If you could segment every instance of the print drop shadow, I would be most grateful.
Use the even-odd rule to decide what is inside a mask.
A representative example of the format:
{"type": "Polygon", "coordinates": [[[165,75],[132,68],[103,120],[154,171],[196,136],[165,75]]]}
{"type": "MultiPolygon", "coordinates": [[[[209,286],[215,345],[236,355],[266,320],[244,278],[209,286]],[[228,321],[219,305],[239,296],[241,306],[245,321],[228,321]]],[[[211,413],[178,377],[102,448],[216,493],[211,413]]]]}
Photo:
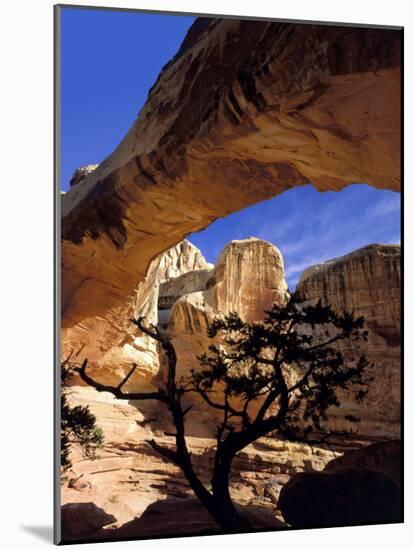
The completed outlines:
{"type": "Polygon", "coordinates": [[[29,525],[22,525],[21,528],[24,531],[34,536],[39,539],[49,543],[53,543],[53,526],[29,525]]]}

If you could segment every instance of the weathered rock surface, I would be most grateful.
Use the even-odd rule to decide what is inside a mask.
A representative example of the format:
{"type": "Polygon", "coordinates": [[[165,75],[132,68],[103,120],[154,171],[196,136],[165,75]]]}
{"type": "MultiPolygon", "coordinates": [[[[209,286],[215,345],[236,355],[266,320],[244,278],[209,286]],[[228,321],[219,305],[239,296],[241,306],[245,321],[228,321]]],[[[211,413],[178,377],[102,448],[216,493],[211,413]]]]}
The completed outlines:
{"type": "Polygon", "coordinates": [[[79,168],[74,172],[71,179],[69,183],[70,187],[77,185],[83,181],[84,181],[86,177],[94,171],[99,165],[100,164],[91,164],[79,168]]]}
{"type": "Polygon", "coordinates": [[[389,441],[376,443],[362,448],[346,452],[345,454],[330,461],[325,468],[324,471],[338,470],[342,468],[352,467],[363,468],[368,468],[374,470],[378,470],[388,477],[399,487],[401,487],[402,467],[401,440],[391,440],[389,441]]]}
{"type": "MultiPolygon", "coordinates": [[[[166,434],[166,414],[156,417],[139,402],[140,411],[131,403],[116,400],[110,395],[85,387],[74,387],[68,398],[72,404],[89,405],[104,433],[105,443],[95,460],[84,459],[76,445],[72,454],[73,466],[67,477],[76,478],[83,474],[82,480],[90,485],[80,491],[64,481],[62,488],[62,505],[94,502],[97,507],[116,518],[103,532],[87,533],[91,538],[134,537],[176,533],[178,524],[181,533],[202,532],[215,526],[195,502],[191,491],[181,471],[159,455],[145,441],[154,438],[160,445],[173,446],[173,437],[166,434]],[[153,513],[158,510],[161,521],[156,522],[153,513]],[[193,506],[193,512],[189,513],[188,506],[193,506]],[[188,511],[188,520],[183,521],[188,511]]],[[[277,524],[282,518],[276,506],[280,491],[291,478],[302,472],[319,472],[330,469],[330,464],[340,467],[344,450],[354,447],[357,451],[344,454],[343,462],[346,467],[369,467],[383,472],[387,471],[387,455],[395,468],[397,442],[375,445],[361,449],[364,440],[346,440],[342,445],[326,446],[322,444],[311,449],[308,445],[277,440],[273,438],[261,438],[238,454],[232,469],[230,488],[232,496],[237,504],[246,508],[254,525],[264,527],[263,521],[271,528],[278,528],[277,524]],[[251,512],[258,514],[254,520],[251,512]]],[[[207,437],[202,418],[197,414],[189,414],[187,423],[188,441],[196,470],[207,485],[212,475],[215,439],[207,437]]],[[[83,521],[89,525],[87,516],[83,521]]]]}
{"type": "Polygon", "coordinates": [[[402,463],[400,439],[377,443],[346,452],[328,463],[322,472],[315,472],[300,474],[291,478],[281,491],[278,505],[286,521],[294,527],[305,527],[321,525],[359,524],[376,522],[401,521],[401,485],[402,463]]]}
{"type": "Polygon", "coordinates": [[[399,487],[385,475],[379,471],[365,468],[348,467],[330,471],[301,473],[291,479],[281,490],[278,505],[283,517],[288,524],[297,528],[322,527],[397,522],[401,521],[401,493],[399,487]]]}
{"type": "Polygon", "coordinates": [[[73,503],[64,505],[61,510],[62,532],[62,539],[65,541],[81,535],[86,536],[91,535],[103,527],[115,522],[116,518],[97,506],[91,501],[86,503],[73,503]]]}
{"type": "Polygon", "coordinates": [[[385,245],[373,244],[351,252],[345,256],[307,268],[300,278],[297,289],[300,297],[304,302],[321,298],[324,303],[329,303],[338,311],[354,311],[356,315],[363,315],[369,327],[384,337],[391,346],[400,344],[401,278],[401,245],[385,245]]]}
{"type": "Polygon", "coordinates": [[[360,349],[375,366],[368,372],[375,379],[370,383],[367,396],[361,404],[356,404],[354,395],[341,393],[341,405],[339,409],[331,408],[330,417],[330,426],[334,429],[343,429],[345,415],[360,417],[359,433],[379,438],[384,437],[398,438],[400,433],[401,399],[400,315],[401,301],[401,262],[399,245],[369,245],[345,256],[305,270],[298,284],[297,290],[300,299],[305,303],[311,303],[321,298],[323,304],[331,304],[338,312],[347,311],[354,311],[357,316],[363,316],[366,321],[365,325],[369,332],[367,343],[361,344],[360,349]]]}
{"type": "Polygon", "coordinates": [[[176,301],[181,297],[187,294],[199,291],[204,291],[207,287],[207,283],[211,276],[213,270],[213,266],[205,269],[200,269],[186,273],[169,281],[162,283],[159,288],[158,305],[158,310],[170,310],[176,301]]]}
{"type": "MultiPolygon", "coordinates": [[[[240,241],[233,241],[224,248],[214,269],[207,264],[198,249],[185,241],[153,262],[153,268],[146,281],[138,287],[135,304],[129,304],[119,312],[118,327],[125,327],[121,344],[104,352],[99,348],[96,352],[96,363],[89,354],[90,369],[94,377],[105,383],[117,384],[127,373],[135,361],[140,367],[128,383],[127,390],[153,389],[165,380],[165,373],[160,367],[160,359],[155,342],[126,321],[140,314],[168,330],[178,356],[177,371],[178,377],[187,377],[192,369],[199,366],[197,357],[208,349],[211,342],[207,335],[207,329],[214,316],[235,311],[247,320],[261,320],[265,309],[270,308],[273,302],[283,303],[287,296],[287,287],[284,277],[283,258],[275,246],[258,239],[252,238],[240,241]]],[[[365,353],[374,366],[368,394],[362,404],[356,403],[354,394],[342,392],[340,396],[341,408],[330,408],[328,427],[336,431],[357,429],[362,436],[370,438],[400,437],[400,325],[400,247],[392,245],[371,245],[348,255],[307,269],[298,284],[298,296],[305,304],[321,299],[339,311],[354,310],[357,315],[364,315],[369,333],[368,343],[362,343],[358,353],[365,353]],[[357,425],[353,420],[353,416],[362,419],[357,425]]],[[[199,435],[211,437],[216,415],[193,393],[196,412],[200,415],[199,435]]],[[[100,334],[92,327],[83,337],[96,344],[100,334]]],[[[256,404],[251,404],[249,409],[253,414],[256,404]]],[[[158,410],[159,404],[152,404],[154,410],[158,410]]]]}
{"type": "Polygon", "coordinates": [[[256,321],[264,318],[264,311],[270,308],[273,303],[282,304],[287,300],[287,284],[284,277],[284,265],[283,258],[279,250],[274,245],[263,240],[252,237],[248,239],[231,241],[221,252],[208,285],[212,290],[212,298],[211,305],[217,311],[226,314],[235,311],[246,321],[256,321]]]}
{"type": "MultiPolygon", "coordinates": [[[[174,497],[152,503],[139,519],[135,519],[119,528],[113,529],[104,529],[95,535],[96,541],[101,538],[118,540],[124,538],[156,537],[176,535],[219,534],[223,531],[210,516],[200,502],[194,498],[181,498],[174,497]]],[[[254,530],[278,530],[287,528],[286,524],[275,517],[265,506],[244,506],[238,505],[237,508],[241,516],[248,520],[254,530]]]]}
{"type": "Polygon", "coordinates": [[[157,284],[165,283],[183,275],[189,273],[195,273],[199,270],[211,268],[211,264],[207,263],[202,253],[197,247],[187,240],[184,240],[161,255],[157,275],[157,284]]]}
{"type": "MultiPolygon", "coordinates": [[[[101,318],[108,328],[127,300],[131,300],[138,283],[144,279],[153,258],[182,240],[188,233],[202,229],[217,218],[276,195],[293,186],[311,182],[320,190],[339,190],[349,183],[363,181],[380,188],[399,190],[400,166],[400,63],[401,33],[397,30],[252,21],[198,19],[190,30],[177,55],[163,69],[135,123],[117,149],[78,185],[62,196],[62,339],[64,344],[72,339],[71,329],[77,326],[79,338],[91,319],[101,318]]],[[[119,339],[119,332],[107,330],[106,340],[113,347],[119,339]]]]}
{"type": "MultiPolygon", "coordinates": [[[[206,282],[206,290],[186,294],[176,301],[172,308],[168,331],[177,354],[177,374],[186,378],[192,369],[199,366],[197,357],[206,351],[211,343],[207,335],[208,326],[215,316],[235,311],[246,321],[258,321],[263,319],[265,310],[270,309],[273,303],[282,304],[288,298],[287,286],[284,276],[284,267],[282,255],[275,246],[263,240],[253,238],[232,241],[222,251],[215,266],[206,282]]],[[[203,403],[198,403],[204,411],[203,403]]]]}
{"type": "MultiPolygon", "coordinates": [[[[85,459],[75,444],[71,457],[73,466],[61,488],[63,505],[93,502],[99,508],[117,519],[113,526],[117,528],[142,516],[150,504],[168,499],[167,508],[172,499],[180,499],[185,504],[193,495],[181,471],[159,455],[145,442],[151,438],[165,446],[173,446],[173,437],[165,433],[170,426],[166,420],[167,414],[154,414],[143,401],[139,403],[139,409],[131,402],[115,400],[110,394],[100,393],[88,387],[81,386],[72,388],[67,400],[73,405],[84,405],[88,404],[104,434],[105,442],[104,447],[98,450],[96,460],[85,459]],[[71,486],[70,480],[82,475],[83,482],[89,484],[81,490],[71,486]]],[[[273,515],[276,522],[280,517],[266,487],[276,481],[279,491],[291,476],[303,471],[321,471],[334,457],[342,454],[343,448],[336,447],[335,452],[321,444],[312,451],[308,445],[280,441],[270,438],[261,438],[237,455],[232,472],[230,489],[235,502],[245,507],[260,507],[261,513],[273,515]]],[[[195,468],[205,483],[210,481],[213,464],[215,439],[207,437],[210,420],[203,424],[203,416],[189,413],[186,428],[195,468]]],[[[134,536],[149,534],[161,534],[162,526],[147,519],[141,523],[137,522],[134,536]]],[[[183,529],[207,528],[204,515],[197,512],[183,529]]],[[[174,522],[182,517],[180,507],[175,517],[172,512],[167,524],[175,529],[174,522]]],[[[356,440],[355,444],[358,449],[363,442],[356,440]]]]}
{"type": "MultiPolygon", "coordinates": [[[[204,289],[192,293],[188,291],[181,299],[176,301],[173,308],[171,320],[171,333],[175,335],[182,332],[197,332],[197,327],[202,324],[186,312],[186,308],[196,307],[207,310],[213,315],[237,312],[245,321],[257,321],[264,318],[264,311],[274,303],[283,304],[288,297],[287,286],[284,276],[284,267],[283,258],[279,250],[274,245],[263,240],[251,237],[247,239],[231,241],[222,251],[214,268],[206,277],[204,289]]],[[[204,312],[200,311],[201,317],[204,312]]]]}
{"type": "MultiPolygon", "coordinates": [[[[155,341],[143,334],[129,320],[142,315],[150,322],[158,324],[158,292],[159,284],[189,272],[194,273],[209,266],[197,247],[185,240],[153,260],[146,277],[137,287],[134,296],[125,303],[111,310],[111,314],[105,317],[94,316],[84,319],[81,325],[74,325],[65,331],[65,337],[62,343],[62,357],[67,357],[72,354],[75,359],[80,362],[87,357],[91,374],[103,383],[117,384],[126,376],[134,362],[138,368],[126,386],[129,391],[138,388],[153,389],[152,381],[159,368],[159,358],[155,341]]],[[[96,299],[96,294],[92,293],[84,298],[92,302],[96,299]]]]}
{"type": "MultiPolygon", "coordinates": [[[[62,347],[65,356],[72,351],[79,360],[88,357],[94,376],[108,383],[120,382],[134,360],[140,367],[127,389],[152,385],[158,369],[158,354],[128,320],[140,312],[155,321],[159,299],[154,289],[162,281],[194,269],[194,254],[186,269],[174,265],[159,255],[179,243],[187,234],[202,229],[216,219],[309,181],[319,190],[339,190],[350,183],[364,181],[376,187],[398,190],[400,173],[400,59],[401,35],[398,31],[250,21],[197,19],[175,58],[164,68],[135,124],[113,154],[62,196],[62,347]]],[[[152,502],[170,497],[187,499],[190,493],[178,469],[153,453],[145,442],[149,435],[163,444],[172,444],[172,438],[166,434],[157,411],[114,401],[83,386],[75,399],[90,405],[105,433],[106,443],[97,461],[85,460],[75,452],[73,478],[83,473],[88,486],[79,489],[63,487],[62,503],[92,502],[117,518],[117,527],[140,516],[152,502]]],[[[308,447],[261,440],[238,455],[230,490],[238,504],[274,506],[269,497],[263,498],[264,488],[276,475],[283,485],[293,474],[306,470],[322,469],[333,454],[320,447],[313,455],[308,447]]],[[[184,296],[174,304],[171,330],[180,328],[190,338],[181,340],[182,372],[187,371],[203,341],[208,318],[220,308],[243,307],[242,315],[255,316],[259,306],[226,292],[235,288],[231,267],[223,261],[210,287],[184,296]]],[[[366,317],[371,307],[377,355],[392,411],[396,411],[397,378],[387,372],[394,335],[394,319],[387,325],[389,302],[383,311],[368,303],[366,317]]],[[[211,419],[200,413],[189,426],[189,445],[198,469],[209,480],[214,440],[208,438],[211,419]]],[[[378,422],[366,413],[362,423],[376,433],[396,433],[399,417],[391,427],[385,417],[378,422]]],[[[245,294],[256,288],[253,279],[243,276],[238,280],[245,294]]],[[[264,303],[276,288],[269,287],[264,303]]],[[[201,270],[209,265],[195,262],[201,270]]]]}

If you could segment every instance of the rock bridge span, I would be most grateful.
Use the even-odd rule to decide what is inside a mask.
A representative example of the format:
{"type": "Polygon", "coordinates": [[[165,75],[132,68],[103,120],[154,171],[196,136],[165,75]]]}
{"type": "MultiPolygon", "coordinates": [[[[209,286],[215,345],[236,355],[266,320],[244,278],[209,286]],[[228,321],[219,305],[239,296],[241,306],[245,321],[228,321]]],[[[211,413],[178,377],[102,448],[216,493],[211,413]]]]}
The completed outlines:
{"type": "Polygon", "coordinates": [[[396,190],[400,189],[400,66],[401,32],[397,29],[364,28],[243,20],[200,18],[193,24],[176,56],[163,68],[136,121],[115,151],[78,185],[62,196],[62,341],[78,342],[80,347],[88,345],[87,332],[100,325],[101,343],[122,339],[124,328],[116,321],[126,304],[132,303],[138,283],[144,280],[152,259],[180,241],[190,233],[204,228],[216,219],[310,181],[318,191],[339,190],[352,183],[365,182],[375,187],[396,190]]]}

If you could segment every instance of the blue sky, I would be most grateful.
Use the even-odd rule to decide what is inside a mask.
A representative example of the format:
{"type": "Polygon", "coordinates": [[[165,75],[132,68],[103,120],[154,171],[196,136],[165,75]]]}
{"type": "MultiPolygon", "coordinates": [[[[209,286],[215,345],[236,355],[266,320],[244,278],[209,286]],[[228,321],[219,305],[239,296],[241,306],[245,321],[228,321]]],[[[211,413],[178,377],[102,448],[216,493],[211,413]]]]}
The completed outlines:
{"type": "Polygon", "coordinates": [[[61,145],[61,189],[68,190],[70,177],[78,167],[101,162],[113,151],[128,131],[146,100],[149,89],[154,83],[161,69],[177,52],[194,17],[147,14],[141,13],[63,8],[61,19],[61,105],[61,145]]]}
{"type": "Polygon", "coordinates": [[[273,243],[280,249],[284,257],[286,278],[290,289],[294,289],[300,275],[307,267],[347,253],[371,243],[400,243],[400,194],[395,192],[378,190],[364,184],[351,185],[340,192],[318,192],[310,185],[292,189],[270,200],[262,202],[218,220],[203,231],[192,235],[188,238],[202,250],[208,261],[215,263],[221,249],[232,239],[242,239],[252,236],[264,239],[273,243]]]}
{"type": "MultiPolygon", "coordinates": [[[[99,163],[117,146],[134,121],[162,67],[177,51],[189,27],[194,19],[190,17],[93,10],[82,10],[63,8],[62,13],[62,136],[61,188],[67,191],[70,178],[75,169],[86,164],[99,163]]],[[[364,184],[350,186],[339,193],[319,193],[310,186],[293,189],[271,200],[260,203],[215,222],[205,230],[189,237],[199,247],[209,261],[215,262],[220,251],[230,240],[253,236],[265,239],[277,245],[284,255],[286,275],[290,288],[294,288],[301,273],[308,266],[346,253],[370,243],[398,243],[400,238],[400,197],[397,193],[376,190],[364,184]]]]}

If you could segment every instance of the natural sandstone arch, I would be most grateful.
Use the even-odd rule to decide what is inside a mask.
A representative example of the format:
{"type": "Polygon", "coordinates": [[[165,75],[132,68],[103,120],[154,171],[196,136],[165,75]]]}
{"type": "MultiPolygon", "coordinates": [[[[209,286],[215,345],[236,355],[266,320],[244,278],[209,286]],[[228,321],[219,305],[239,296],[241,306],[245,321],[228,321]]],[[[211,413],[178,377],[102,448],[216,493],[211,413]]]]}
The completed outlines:
{"type": "Polygon", "coordinates": [[[162,71],[137,120],[119,146],[92,174],[62,197],[62,311],[63,339],[67,328],[81,344],[92,319],[98,319],[104,333],[131,297],[139,281],[143,280],[151,259],[178,242],[187,234],[204,228],[215,219],[278,194],[291,187],[310,182],[319,190],[339,190],[348,184],[363,181],[376,187],[398,190],[400,183],[400,65],[401,34],[399,30],[247,21],[198,19],[190,30],[178,53],[162,71]]]}

